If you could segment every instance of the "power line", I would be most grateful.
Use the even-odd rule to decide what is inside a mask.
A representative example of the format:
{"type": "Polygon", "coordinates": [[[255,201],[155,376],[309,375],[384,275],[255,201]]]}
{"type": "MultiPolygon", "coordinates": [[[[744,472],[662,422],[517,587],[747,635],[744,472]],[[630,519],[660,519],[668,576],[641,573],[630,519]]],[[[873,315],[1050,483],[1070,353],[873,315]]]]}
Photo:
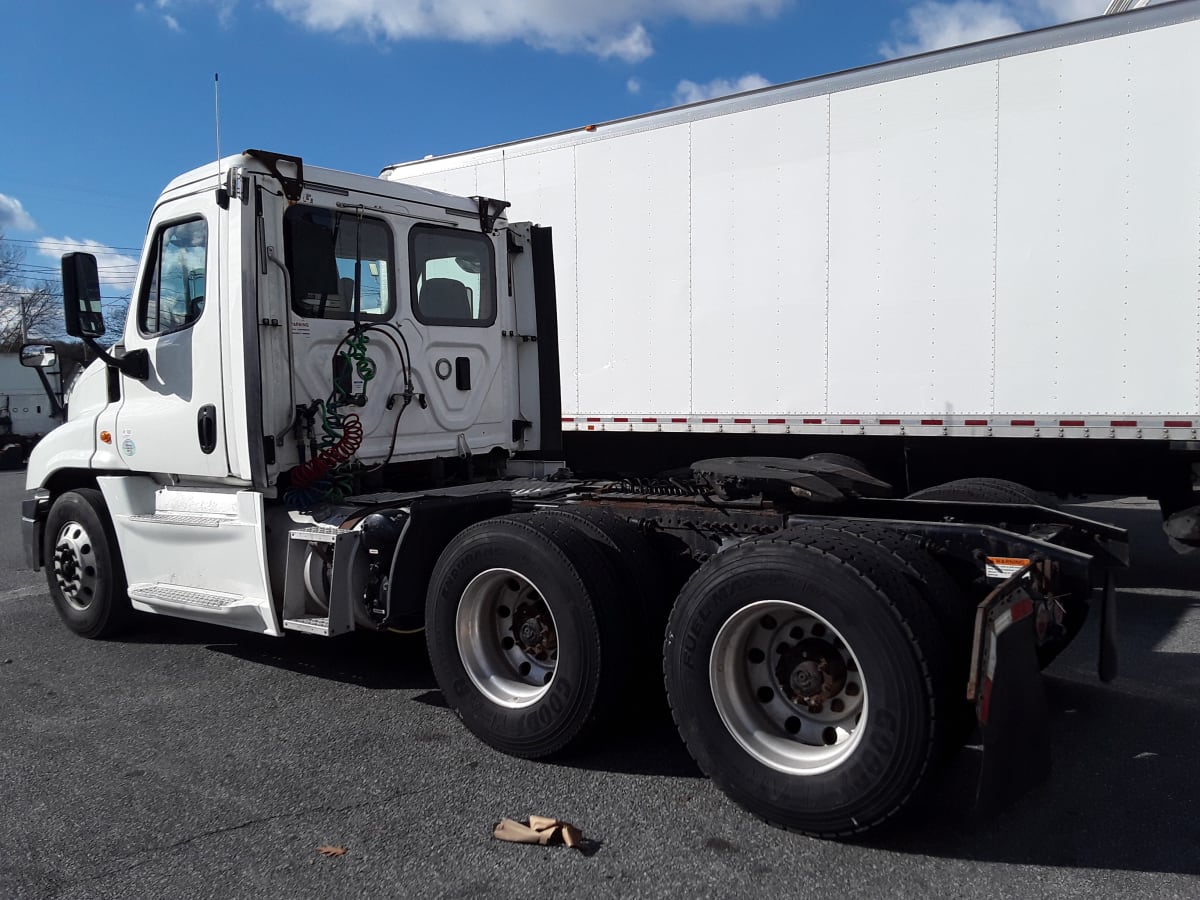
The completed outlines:
{"type": "MultiPolygon", "coordinates": [[[[12,266],[10,270],[29,274],[59,274],[62,269],[58,266],[43,266],[23,264],[16,266],[12,266]]],[[[96,266],[99,271],[109,271],[116,275],[134,275],[138,266],[96,266]]]]}
{"type": "MultiPolygon", "coordinates": [[[[5,242],[35,245],[56,246],[74,248],[88,247],[88,245],[82,242],[18,239],[6,237],[0,239],[5,242]]],[[[95,248],[105,250],[130,251],[140,253],[142,249],[141,247],[133,247],[100,245],[95,248]]]]}
{"type": "MultiPolygon", "coordinates": [[[[131,300],[131,296],[123,296],[101,295],[101,300],[107,302],[123,302],[131,300]]],[[[4,289],[0,289],[0,296],[25,297],[29,296],[29,292],[10,291],[4,289]]]]}

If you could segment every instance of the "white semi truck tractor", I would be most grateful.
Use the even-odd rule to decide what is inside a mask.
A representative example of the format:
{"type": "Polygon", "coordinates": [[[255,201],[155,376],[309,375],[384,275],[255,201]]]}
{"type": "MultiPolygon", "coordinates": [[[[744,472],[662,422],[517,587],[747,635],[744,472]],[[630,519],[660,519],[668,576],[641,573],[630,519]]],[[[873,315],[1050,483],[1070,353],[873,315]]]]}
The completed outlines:
{"type": "Polygon", "coordinates": [[[435,677],[447,701],[474,734],[499,751],[533,759],[566,752],[631,719],[627,712],[665,688],[681,735],[700,767],[738,803],[775,824],[826,837],[857,835],[892,821],[918,798],[940,762],[979,722],[983,731],[985,788],[1000,795],[1042,770],[1046,757],[1039,669],[1076,634],[1097,585],[1103,587],[1101,677],[1115,674],[1113,569],[1126,562],[1125,532],[1038,505],[1030,491],[994,479],[972,483],[989,502],[890,498],[888,485],[845,458],[698,458],[686,469],[652,477],[623,478],[624,459],[612,459],[610,475],[578,479],[562,466],[554,261],[550,230],[506,221],[503,203],[306,166],[298,157],[252,150],[175,178],[153,207],[129,320],[110,352],[95,341],[105,330],[94,257],[78,252],[63,257],[65,327],[100,353],[72,389],[68,420],[37,444],[29,463],[22,522],[28,562],[45,570],[52,602],[68,628],[88,638],[108,638],[152,613],[310,641],[353,632],[424,629],[435,677]]]}

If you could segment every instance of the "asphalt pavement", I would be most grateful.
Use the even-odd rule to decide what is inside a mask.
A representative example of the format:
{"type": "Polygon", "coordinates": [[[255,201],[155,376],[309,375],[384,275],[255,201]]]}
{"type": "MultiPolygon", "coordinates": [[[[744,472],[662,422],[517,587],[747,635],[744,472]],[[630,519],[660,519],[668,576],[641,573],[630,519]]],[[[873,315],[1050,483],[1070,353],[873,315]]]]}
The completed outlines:
{"type": "Polygon", "coordinates": [[[1096,623],[1047,671],[1054,763],[1050,781],[988,817],[972,809],[976,753],[959,753],[928,804],[892,833],[853,845],[819,841],[779,831],[742,812],[700,775],[665,718],[601,738],[589,751],[549,764],[500,756],[471,737],[441,701],[420,638],[353,635],[332,641],[300,634],[274,639],[155,617],[120,641],[94,642],[75,637],[59,623],[40,574],[23,569],[18,522],[24,473],[6,472],[0,483],[0,897],[561,897],[1125,897],[1200,897],[1200,789],[1195,766],[1200,737],[1200,560],[1173,556],[1160,535],[1156,510],[1143,501],[1116,501],[1077,509],[1134,530],[1135,563],[1121,586],[1122,678],[1108,686],[1096,681],[1096,623]],[[575,823],[592,842],[588,852],[500,843],[490,836],[498,818],[553,815],[575,823]],[[345,847],[344,856],[323,857],[320,846],[345,847]]]}

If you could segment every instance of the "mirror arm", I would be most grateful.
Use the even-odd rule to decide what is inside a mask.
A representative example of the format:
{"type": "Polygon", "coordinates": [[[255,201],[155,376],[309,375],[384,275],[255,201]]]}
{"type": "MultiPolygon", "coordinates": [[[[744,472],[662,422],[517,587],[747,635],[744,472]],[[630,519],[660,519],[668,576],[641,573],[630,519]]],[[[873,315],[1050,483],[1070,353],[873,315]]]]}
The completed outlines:
{"type": "Polygon", "coordinates": [[[46,395],[51,407],[51,417],[65,420],[65,410],[53,388],[43,369],[39,367],[36,370],[38,376],[42,383],[46,395]]]}
{"type": "Polygon", "coordinates": [[[138,349],[129,351],[119,358],[111,354],[93,338],[88,336],[82,336],[83,342],[97,354],[97,356],[129,377],[142,381],[149,380],[149,355],[146,349],[138,349]]]}

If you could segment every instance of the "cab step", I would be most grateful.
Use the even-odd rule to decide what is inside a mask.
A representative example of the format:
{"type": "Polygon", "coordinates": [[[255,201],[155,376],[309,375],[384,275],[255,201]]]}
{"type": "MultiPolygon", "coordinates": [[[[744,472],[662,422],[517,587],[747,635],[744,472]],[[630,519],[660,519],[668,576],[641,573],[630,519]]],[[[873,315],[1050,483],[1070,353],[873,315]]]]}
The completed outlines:
{"type": "Polygon", "coordinates": [[[144,523],[155,525],[174,525],[196,527],[218,527],[224,522],[230,522],[234,521],[232,517],[223,515],[215,515],[193,514],[166,512],[157,512],[159,513],[133,515],[128,518],[130,522],[144,523]]]}
{"type": "Polygon", "coordinates": [[[287,630],[291,630],[329,637],[329,617],[323,617],[309,616],[301,618],[283,620],[283,627],[287,630]]]}
{"type": "Polygon", "coordinates": [[[128,594],[131,600],[138,601],[157,607],[175,607],[219,611],[236,605],[248,599],[240,595],[184,587],[168,584],[140,583],[129,585],[128,594]]]}

